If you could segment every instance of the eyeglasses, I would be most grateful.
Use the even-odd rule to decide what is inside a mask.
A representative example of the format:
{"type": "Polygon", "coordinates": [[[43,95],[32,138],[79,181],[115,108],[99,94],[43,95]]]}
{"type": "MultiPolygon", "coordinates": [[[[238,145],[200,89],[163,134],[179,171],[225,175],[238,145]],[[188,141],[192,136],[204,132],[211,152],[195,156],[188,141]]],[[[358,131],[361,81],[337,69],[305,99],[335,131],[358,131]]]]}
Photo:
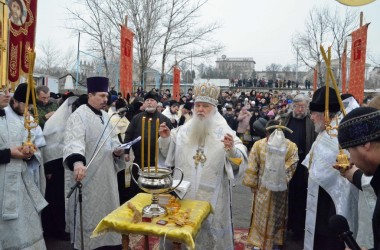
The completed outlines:
{"type": "Polygon", "coordinates": [[[303,105],[293,105],[294,110],[295,109],[299,109],[303,110],[307,109],[307,106],[303,105]]]}

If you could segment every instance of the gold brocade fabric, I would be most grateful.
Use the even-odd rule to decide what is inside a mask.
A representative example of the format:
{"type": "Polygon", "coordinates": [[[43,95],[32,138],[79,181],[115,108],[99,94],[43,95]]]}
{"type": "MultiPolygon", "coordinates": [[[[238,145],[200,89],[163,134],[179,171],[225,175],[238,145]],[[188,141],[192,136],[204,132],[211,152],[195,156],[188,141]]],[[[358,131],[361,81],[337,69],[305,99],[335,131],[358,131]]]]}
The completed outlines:
{"type": "MultiPolygon", "coordinates": [[[[189,219],[194,225],[186,225],[182,227],[177,226],[173,223],[170,222],[163,226],[155,223],[159,220],[164,220],[169,221],[167,216],[163,215],[152,219],[152,222],[146,222],[134,223],[132,222],[133,214],[132,210],[127,207],[127,202],[102,219],[93,232],[91,237],[95,237],[107,232],[116,232],[122,234],[137,234],[161,236],[165,236],[169,239],[175,242],[185,243],[190,249],[195,249],[194,239],[198,232],[203,222],[211,211],[211,207],[210,202],[194,200],[180,200],[181,207],[180,210],[186,211],[187,209],[191,209],[190,217],[189,219]]],[[[150,204],[152,196],[150,194],[140,193],[129,201],[136,207],[138,211],[142,211],[143,207],[150,204]]]]}
{"type": "MultiPolygon", "coordinates": [[[[247,241],[252,244],[252,245],[261,249],[273,249],[274,244],[280,246],[284,245],[285,237],[288,197],[287,191],[281,191],[275,192],[267,189],[261,185],[261,179],[265,170],[266,157],[267,151],[267,140],[265,138],[256,142],[252,148],[249,157],[249,165],[245,172],[243,179],[243,184],[256,190],[256,194],[253,199],[251,225],[247,241]]],[[[298,160],[298,150],[296,145],[288,140],[287,153],[285,159],[285,169],[287,181],[288,183],[293,176],[298,160]]]]}

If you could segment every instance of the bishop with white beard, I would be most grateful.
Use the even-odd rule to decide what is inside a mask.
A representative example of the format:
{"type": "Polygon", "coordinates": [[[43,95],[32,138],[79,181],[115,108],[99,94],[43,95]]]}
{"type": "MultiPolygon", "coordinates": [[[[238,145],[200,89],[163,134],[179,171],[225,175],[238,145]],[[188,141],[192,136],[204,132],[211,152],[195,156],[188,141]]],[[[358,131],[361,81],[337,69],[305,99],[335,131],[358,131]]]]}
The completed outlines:
{"type": "Polygon", "coordinates": [[[191,185],[185,198],[208,201],[212,205],[214,213],[209,215],[209,217],[203,222],[202,227],[195,240],[196,244],[196,249],[222,249],[233,250],[233,233],[231,213],[231,185],[235,176],[239,173],[243,173],[247,163],[246,147],[242,143],[235,133],[228,125],[224,118],[218,113],[216,108],[219,92],[219,88],[213,85],[204,83],[195,86],[194,116],[184,125],[170,131],[165,123],[161,124],[159,130],[159,148],[160,152],[166,159],[165,163],[169,166],[175,166],[181,168],[184,173],[184,180],[190,181],[191,185]]]}

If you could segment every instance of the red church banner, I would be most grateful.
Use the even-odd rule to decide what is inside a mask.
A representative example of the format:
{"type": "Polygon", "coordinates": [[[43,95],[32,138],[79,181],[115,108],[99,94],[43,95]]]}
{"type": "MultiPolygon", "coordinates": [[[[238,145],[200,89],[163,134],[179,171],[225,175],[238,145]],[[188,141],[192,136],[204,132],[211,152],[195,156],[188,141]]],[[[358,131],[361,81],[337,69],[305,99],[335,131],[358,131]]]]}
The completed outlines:
{"type": "Polygon", "coordinates": [[[346,64],[347,58],[347,54],[346,49],[344,49],[342,57],[342,70],[341,68],[342,76],[342,92],[344,95],[347,91],[346,87],[347,77],[347,62],[346,64]]]}
{"type": "Polygon", "coordinates": [[[178,101],[180,100],[180,70],[176,65],[173,70],[173,92],[172,99],[178,101]]]}
{"type": "Polygon", "coordinates": [[[365,71],[366,51],[367,37],[368,23],[367,25],[362,26],[351,34],[352,38],[350,68],[350,72],[349,87],[348,92],[354,96],[358,100],[361,105],[364,98],[364,91],[365,71]]]}
{"type": "Polygon", "coordinates": [[[133,83],[132,79],[133,73],[133,41],[134,33],[129,29],[125,26],[121,26],[121,40],[120,71],[120,91],[125,98],[128,93],[132,96],[133,83]]]}
{"type": "Polygon", "coordinates": [[[37,15],[37,0],[8,0],[9,14],[9,27],[8,62],[8,80],[12,83],[18,83],[21,76],[26,76],[29,72],[29,67],[28,50],[34,50],[35,40],[35,35],[37,15]]]}

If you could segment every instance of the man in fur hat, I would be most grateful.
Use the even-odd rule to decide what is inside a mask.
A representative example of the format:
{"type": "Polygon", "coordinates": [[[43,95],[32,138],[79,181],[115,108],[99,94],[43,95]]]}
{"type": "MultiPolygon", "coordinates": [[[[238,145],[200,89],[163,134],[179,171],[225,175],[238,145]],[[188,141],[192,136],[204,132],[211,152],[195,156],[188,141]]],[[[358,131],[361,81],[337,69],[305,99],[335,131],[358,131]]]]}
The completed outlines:
{"type": "MultiPolygon", "coordinates": [[[[378,196],[380,189],[380,120],[380,112],[378,109],[370,107],[360,107],[353,110],[344,117],[339,124],[338,133],[338,139],[341,147],[348,150],[350,154],[351,169],[341,172],[346,176],[350,175],[349,179],[356,187],[365,193],[369,194],[374,191],[377,196],[378,196]],[[362,182],[363,174],[366,176],[373,176],[370,182],[370,186],[365,186],[362,182]]],[[[373,249],[379,249],[380,243],[380,201],[378,198],[376,201],[376,205],[371,205],[375,208],[372,216],[373,242],[373,249]]],[[[373,197],[376,199],[376,195],[367,197],[370,199],[373,197]]]]}
{"type": "Polygon", "coordinates": [[[346,179],[341,176],[339,172],[332,167],[336,162],[336,158],[339,152],[338,138],[330,133],[336,133],[336,130],[326,130],[325,105],[326,92],[329,91],[329,106],[327,107],[332,126],[336,125],[336,117],[340,109],[338,98],[334,89],[330,88],[322,87],[315,92],[309,106],[311,114],[311,119],[318,135],[309,152],[302,163],[309,171],[308,185],[307,204],[304,247],[305,250],[336,250],[345,249],[344,243],[333,234],[328,226],[329,219],[332,215],[339,214],[346,217],[352,231],[356,233],[357,223],[357,203],[358,193],[355,187],[346,179]]]}

